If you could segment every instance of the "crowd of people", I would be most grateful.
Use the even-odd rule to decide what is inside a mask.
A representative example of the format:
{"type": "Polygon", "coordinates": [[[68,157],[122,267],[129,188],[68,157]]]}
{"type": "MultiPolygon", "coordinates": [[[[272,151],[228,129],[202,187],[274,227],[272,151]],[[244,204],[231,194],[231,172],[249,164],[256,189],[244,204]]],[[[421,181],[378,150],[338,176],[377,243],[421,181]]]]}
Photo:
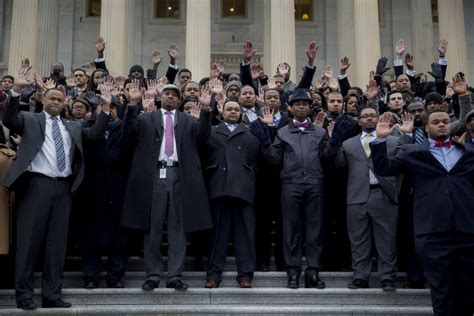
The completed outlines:
{"type": "MultiPolygon", "coordinates": [[[[13,216],[15,224],[15,293],[18,309],[36,309],[32,280],[40,250],[43,246],[42,307],[71,307],[61,299],[63,264],[69,246],[80,250],[85,289],[99,288],[103,255],[108,256],[106,282],[108,288],[121,288],[130,250],[143,250],[146,277],[142,289],[149,292],[158,287],[163,276],[164,250],[167,257],[166,287],[182,291],[189,287],[181,278],[187,252],[195,257],[198,270],[203,257],[207,258],[205,288],[219,288],[229,246],[232,241],[239,287],[251,288],[254,271],[268,271],[273,254],[277,271],[287,271],[287,288],[297,289],[304,266],[304,288],[326,288],[319,274],[321,270],[352,270],[354,274],[349,289],[368,288],[374,253],[382,290],[396,291],[398,270],[407,271],[407,288],[424,288],[429,285],[435,315],[471,315],[474,311],[474,98],[462,72],[458,72],[452,79],[446,78],[448,41],[442,39],[438,45],[439,58],[427,73],[419,73],[403,39],[395,44],[394,79],[387,82],[388,60],[382,56],[369,74],[366,87],[351,86],[347,71],[351,64],[347,57],[341,58],[336,78],[331,65],[325,65],[321,76],[315,76],[319,45],[311,41],[305,51],[307,62],[297,83],[290,80],[292,68],[283,61],[274,72],[252,62],[255,51],[251,41],[244,42],[239,73],[226,73],[223,62],[213,62],[208,78],[193,78],[191,70],[177,66],[178,50],[173,43],[167,51],[170,61],[165,76],[157,76],[163,58],[159,52],[153,52],[150,70],[134,64],[126,76],[110,76],[106,66],[104,41],[100,36],[96,43],[98,58],[92,63],[74,70],[66,77],[62,63],[54,63],[47,78],[33,72],[27,58],[16,74],[2,77],[0,92],[1,115],[2,193],[0,225],[8,231],[11,193],[15,193],[13,216]],[[141,243],[131,237],[140,232],[141,243]],[[166,233],[167,250],[161,246],[166,233]]],[[[8,234],[0,239],[2,254],[8,253],[8,234]]]]}

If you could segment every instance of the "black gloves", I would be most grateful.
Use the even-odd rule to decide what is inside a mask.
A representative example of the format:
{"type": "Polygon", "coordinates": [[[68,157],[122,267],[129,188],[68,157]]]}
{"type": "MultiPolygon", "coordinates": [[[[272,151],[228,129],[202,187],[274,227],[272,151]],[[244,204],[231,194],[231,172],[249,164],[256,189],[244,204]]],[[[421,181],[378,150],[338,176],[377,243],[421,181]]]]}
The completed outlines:
{"type": "Polygon", "coordinates": [[[440,64],[436,63],[432,63],[431,66],[431,71],[428,72],[435,80],[442,79],[442,69],[440,64]]]}
{"type": "Polygon", "coordinates": [[[376,75],[381,76],[387,71],[391,68],[387,67],[386,66],[387,62],[387,58],[385,57],[380,57],[377,63],[376,70],[376,75]]]}
{"type": "Polygon", "coordinates": [[[352,131],[353,129],[350,123],[346,120],[340,120],[338,121],[337,121],[334,127],[330,141],[331,144],[334,145],[340,144],[341,142],[345,140],[352,131]]]}
{"type": "Polygon", "coordinates": [[[253,135],[260,141],[263,147],[269,147],[271,144],[271,139],[268,130],[264,127],[260,126],[258,119],[250,124],[250,130],[253,135]]]}

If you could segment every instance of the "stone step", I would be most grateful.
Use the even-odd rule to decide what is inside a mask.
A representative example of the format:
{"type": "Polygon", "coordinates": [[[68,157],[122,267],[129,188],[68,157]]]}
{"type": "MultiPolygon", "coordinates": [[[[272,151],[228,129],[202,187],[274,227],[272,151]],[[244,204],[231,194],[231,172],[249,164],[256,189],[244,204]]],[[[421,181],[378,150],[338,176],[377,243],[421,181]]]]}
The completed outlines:
{"type": "MultiPolygon", "coordinates": [[[[404,316],[408,315],[417,316],[433,315],[431,307],[409,306],[400,306],[396,305],[386,306],[332,305],[321,306],[305,305],[294,306],[282,305],[274,305],[270,306],[260,305],[239,305],[232,304],[228,305],[154,305],[156,306],[130,305],[100,306],[80,305],[76,305],[69,309],[60,309],[56,310],[48,309],[38,309],[27,314],[42,315],[140,315],[146,316],[155,315],[191,315],[195,316],[220,315],[297,315],[307,314],[309,315],[346,316],[360,315],[367,316],[396,315],[404,316]]],[[[25,315],[24,311],[17,309],[10,308],[0,309],[0,315],[25,315]]]]}
{"type": "MultiPolygon", "coordinates": [[[[254,272],[253,286],[257,288],[282,288],[286,287],[287,277],[285,272],[254,272]]],[[[352,281],[353,274],[350,272],[321,272],[320,276],[328,288],[346,288],[348,284],[352,281]]],[[[206,272],[183,272],[183,280],[192,288],[201,288],[205,285],[206,276],[206,272]]],[[[145,277],[145,273],[136,271],[127,271],[123,279],[124,284],[128,288],[140,288],[144,281],[145,277]]],[[[83,272],[64,272],[63,288],[82,288],[83,284],[83,272]]],[[[223,273],[223,279],[219,287],[230,287],[234,288],[238,286],[236,279],[237,273],[234,271],[228,271],[223,273]]],[[[372,272],[369,283],[372,288],[380,288],[380,282],[376,274],[372,272]]],[[[35,288],[41,288],[41,273],[35,273],[34,284],[35,288]]],[[[399,288],[407,281],[405,273],[399,273],[398,278],[399,288]]],[[[159,286],[165,287],[166,273],[164,273],[163,280],[159,286]]],[[[100,287],[106,287],[105,280],[101,280],[100,287]]],[[[304,287],[304,279],[302,275],[300,279],[300,284],[304,287]]]]}
{"type": "MultiPolygon", "coordinates": [[[[302,288],[294,290],[283,288],[262,288],[242,289],[238,288],[200,289],[189,289],[184,292],[163,288],[157,289],[152,292],[145,292],[140,289],[132,288],[125,289],[98,289],[94,290],[76,289],[63,289],[63,299],[70,302],[75,306],[83,305],[88,306],[147,305],[229,305],[256,305],[265,306],[286,305],[296,307],[303,306],[336,306],[355,305],[363,307],[410,306],[429,307],[431,302],[428,290],[401,289],[390,293],[385,292],[380,289],[362,289],[356,290],[331,288],[322,290],[302,288]]],[[[0,290],[0,308],[15,308],[14,290],[0,290]]],[[[38,290],[36,301],[40,301],[38,290]]]]}

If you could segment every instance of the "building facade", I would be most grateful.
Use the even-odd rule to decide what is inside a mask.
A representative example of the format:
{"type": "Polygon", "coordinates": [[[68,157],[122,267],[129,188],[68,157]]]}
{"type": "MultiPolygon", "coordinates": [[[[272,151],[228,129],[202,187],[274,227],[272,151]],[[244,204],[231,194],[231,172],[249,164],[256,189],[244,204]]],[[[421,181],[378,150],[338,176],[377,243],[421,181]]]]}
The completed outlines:
{"type": "MultiPolygon", "coordinates": [[[[381,55],[393,60],[395,43],[400,38],[405,39],[409,53],[414,55],[417,72],[427,73],[432,62],[437,60],[436,46],[442,36],[448,40],[448,78],[457,71],[463,70],[469,79],[474,72],[474,33],[466,30],[474,30],[474,1],[464,0],[97,0],[0,0],[0,74],[14,73],[23,58],[28,57],[37,71],[44,75],[48,74],[51,63],[58,60],[65,65],[66,71],[89,62],[96,57],[95,40],[99,35],[105,37],[107,65],[112,74],[127,74],[130,66],[136,64],[151,67],[151,53],[158,49],[164,58],[163,64],[167,63],[166,50],[171,43],[176,43],[179,51],[178,66],[192,69],[195,78],[207,77],[212,60],[223,59],[226,65],[226,72],[238,71],[243,43],[247,39],[252,40],[257,51],[254,61],[263,63],[266,74],[274,73],[278,62],[286,61],[293,67],[292,75],[294,80],[306,60],[305,50],[308,43],[314,39],[320,46],[317,59],[318,74],[325,64],[331,64],[337,75],[340,57],[348,56],[352,64],[348,73],[353,84],[365,87],[370,70],[375,70],[377,60],[381,55]]],[[[166,66],[162,65],[158,71],[164,73],[166,66]]]]}

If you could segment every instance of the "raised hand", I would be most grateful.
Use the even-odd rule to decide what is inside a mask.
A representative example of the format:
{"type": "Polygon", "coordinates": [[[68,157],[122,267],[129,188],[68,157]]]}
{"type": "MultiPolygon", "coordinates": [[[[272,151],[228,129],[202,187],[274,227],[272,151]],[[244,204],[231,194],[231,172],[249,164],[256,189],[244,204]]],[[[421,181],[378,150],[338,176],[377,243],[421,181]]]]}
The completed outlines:
{"type": "Polygon", "coordinates": [[[445,97],[448,99],[451,99],[455,93],[454,89],[454,85],[451,81],[451,83],[449,83],[446,89],[445,97]]]}
{"type": "Polygon", "coordinates": [[[331,138],[335,127],[335,123],[336,122],[333,121],[329,122],[329,123],[327,127],[327,131],[329,138],[331,138]]]}
{"type": "Polygon", "coordinates": [[[264,97],[265,93],[263,89],[263,88],[260,87],[258,91],[258,93],[257,100],[263,103],[265,103],[264,97]]]}
{"type": "Polygon", "coordinates": [[[272,76],[272,78],[268,80],[268,89],[272,89],[276,88],[276,83],[274,78],[272,76]]]}
{"type": "Polygon", "coordinates": [[[263,68],[261,64],[257,63],[258,64],[252,64],[251,67],[251,75],[254,80],[259,78],[263,73],[263,68]]]}
{"type": "Polygon", "coordinates": [[[440,40],[438,48],[439,56],[440,57],[445,57],[445,56],[447,52],[447,48],[448,44],[447,40],[443,38],[443,39],[440,40]]]}
{"type": "Polygon", "coordinates": [[[277,67],[278,71],[278,73],[284,77],[288,74],[289,70],[288,66],[284,63],[280,63],[277,67]]]}
{"type": "Polygon", "coordinates": [[[211,68],[210,74],[210,78],[218,78],[220,76],[219,69],[217,63],[212,63],[211,68]]]}
{"type": "Polygon", "coordinates": [[[224,72],[225,66],[224,60],[222,59],[218,59],[215,63],[218,71],[221,76],[224,72]]]}
{"type": "Polygon", "coordinates": [[[224,91],[222,91],[218,94],[217,94],[215,98],[217,103],[217,109],[220,114],[222,114],[223,110],[223,106],[226,100],[226,97],[224,91]]]}
{"type": "Polygon", "coordinates": [[[329,79],[333,78],[333,70],[331,65],[330,64],[326,64],[324,68],[324,72],[323,76],[328,80],[331,80],[329,79]]]}
{"type": "Polygon", "coordinates": [[[147,92],[152,95],[155,96],[157,92],[156,92],[158,84],[158,80],[147,80],[147,92]]]}
{"type": "Polygon", "coordinates": [[[153,66],[157,66],[161,63],[162,59],[161,55],[159,51],[155,50],[152,54],[152,62],[153,66]]]}
{"type": "Polygon", "coordinates": [[[134,106],[135,105],[142,99],[142,94],[139,87],[139,80],[135,79],[133,79],[130,85],[129,92],[130,105],[134,106]]]}
{"type": "Polygon", "coordinates": [[[331,78],[328,83],[328,85],[332,92],[333,91],[338,91],[338,81],[336,79],[332,78],[331,78]]]}
{"type": "Polygon", "coordinates": [[[318,49],[319,51],[319,46],[317,45],[315,41],[313,41],[309,43],[308,47],[305,51],[308,59],[308,64],[313,66],[314,60],[316,57],[318,49]]]}
{"type": "Polygon", "coordinates": [[[83,68],[86,73],[87,76],[90,77],[91,77],[92,73],[93,73],[94,69],[91,63],[88,63],[84,65],[83,68]]]}
{"type": "Polygon", "coordinates": [[[142,103],[144,111],[145,112],[151,112],[155,111],[156,108],[155,103],[155,94],[149,90],[145,91],[142,91],[142,103]]]}
{"type": "Polygon", "coordinates": [[[397,58],[397,59],[401,59],[402,54],[403,55],[407,48],[405,41],[402,39],[401,39],[397,41],[395,51],[397,58]]]}
{"type": "Polygon", "coordinates": [[[407,112],[401,114],[402,125],[399,128],[400,131],[405,134],[408,134],[413,132],[414,124],[414,116],[407,112]]]}
{"type": "Polygon", "coordinates": [[[255,55],[256,51],[256,50],[253,49],[253,45],[251,41],[250,40],[246,40],[243,47],[243,58],[244,62],[250,62],[251,58],[255,55]]]}
{"type": "Polygon", "coordinates": [[[261,111],[262,115],[260,118],[262,122],[268,125],[269,125],[273,124],[274,114],[274,110],[269,108],[268,106],[264,106],[266,107],[262,107],[261,111]]]}
{"type": "Polygon", "coordinates": [[[55,81],[51,79],[47,79],[45,83],[45,88],[48,89],[46,90],[51,89],[56,87],[56,83],[55,81]]]}
{"type": "Polygon", "coordinates": [[[199,102],[204,110],[208,110],[211,102],[211,91],[209,86],[207,85],[206,85],[201,88],[201,93],[199,98],[199,102]]]}
{"type": "Polygon", "coordinates": [[[195,118],[198,119],[200,118],[200,116],[202,105],[198,103],[193,105],[190,110],[190,115],[195,118]]]}
{"type": "Polygon", "coordinates": [[[459,95],[465,95],[467,92],[467,85],[465,81],[464,73],[460,72],[458,72],[452,79],[453,84],[453,88],[456,94],[457,93],[459,95]]]}
{"type": "Polygon", "coordinates": [[[103,54],[105,49],[105,43],[103,37],[101,37],[99,36],[96,41],[96,45],[95,45],[97,53],[98,53],[98,58],[103,58],[103,54]]]}
{"type": "Polygon", "coordinates": [[[367,98],[370,100],[376,100],[378,95],[379,90],[378,89],[377,83],[374,79],[370,79],[368,84],[366,94],[367,92],[367,98]]]}
{"type": "Polygon", "coordinates": [[[340,75],[345,75],[347,70],[350,66],[349,59],[348,57],[343,57],[340,61],[339,67],[340,71],[340,75]]]}
{"type": "Polygon", "coordinates": [[[415,68],[413,55],[409,54],[408,52],[405,56],[405,63],[408,69],[412,71],[415,68]]]}
{"type": "Polygon", "coordinates": [[[392,119],[394,114],[389,112],[386,112],[380,116],[377,124],[376,131],[377,138],[381,139],[385,139],[386,138],[392,133],[395,128],[400,126],[398,124],[392,125],[392,119]]]}
{"type": "Polygon", "coordinates": [[[43,93],[46,89],[45,85],[41,77],[35,71],[33,74],[33,78],[36,88],[39,93],[43,93]]]}
{"type": "Polygon", "coordinates": [[[156,91],[158,96],[162,95],[161,94],[161,91],[164,86],[168,83],[168,80],[166,76],[162,76],[164,77],[159,78],[157,82],[156,91]]]}
{"type": "Polygon", "coordinates": [[[102,93],[101,94],[97,96],[100,98],[104,106],[105,105],[110,105],[112,100],[112,96],[110,92],[110,90],[108,86],[104,84],[99,84],[98,86],[98,90],[102,93]]]}
{"type": "Polygon", "coordinates": [[[170,58],[170,64],[174,65],[175,64],[178,53],[178,49],[176,45],[177,44],[172,43],[168,49],[167,52],[170,58]]]}
{"type": "Polygon", "coordinates": [[[223,85],[222,81],[216,78],[209,80],[209,85],[212,93],[216,95],[223,91],[223,85]]]}
{"type": "Polygon", "coordinates": [[[380,57],[377,63],[376,70],[376,74],[377,76],[381,76],[387,71],[391,68],[387,67],[386,66],[388,59],[385,57],[380,57]]]}
{"type": "Polygon", "coordinates": [[[314,124],[322,128],[323,128],[325,119],[326,117],[326,113],[324,111],[320,111],[316,116],[313,122],[313,124],[314,124]]]}

